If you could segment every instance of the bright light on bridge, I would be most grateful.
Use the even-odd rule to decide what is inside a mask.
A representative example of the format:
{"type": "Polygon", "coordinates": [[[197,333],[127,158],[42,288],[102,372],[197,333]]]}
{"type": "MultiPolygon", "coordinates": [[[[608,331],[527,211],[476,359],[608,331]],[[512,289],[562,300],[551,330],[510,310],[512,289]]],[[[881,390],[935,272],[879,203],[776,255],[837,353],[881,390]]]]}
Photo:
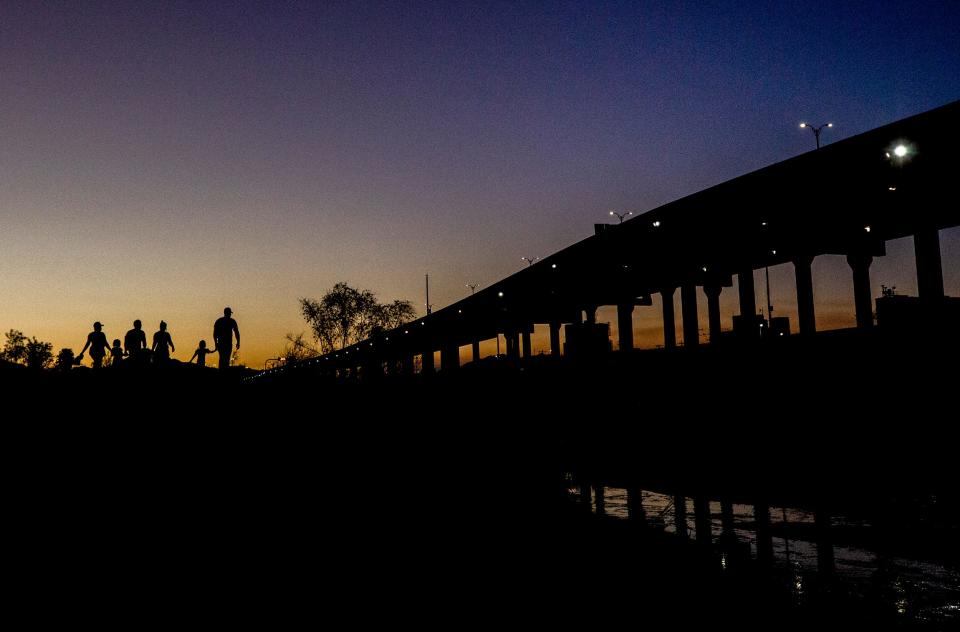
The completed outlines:
{"type": "Polygon", "coordinates": [[[901,144],[894,149],[894,153],[897,157],[901,158],[905,157],[908,153],[908,149],[905,145],[901,144]]]}

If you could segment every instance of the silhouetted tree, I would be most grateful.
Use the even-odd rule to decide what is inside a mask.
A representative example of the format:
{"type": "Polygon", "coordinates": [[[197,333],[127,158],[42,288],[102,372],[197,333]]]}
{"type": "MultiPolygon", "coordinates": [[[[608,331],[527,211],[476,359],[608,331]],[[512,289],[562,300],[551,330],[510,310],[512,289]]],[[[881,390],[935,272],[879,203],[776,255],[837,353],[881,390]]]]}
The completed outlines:
{"type": "Polygon", "coordinates": [[[377,331],[395,328],[412,319],[415,315],[412,304],[408,301],[397,300],[388,304],[379,304],[371,291],[352,288],[345,283],[339,282],[319,300],[300,298],[301,311],[320,347],[321,352],[325,353],[348,346],[366,338],[377,331]]]}
{"type": "Polygon", "coordinates": [[[27,343],[27,348],[26,363],[29,368],[38,369],[43,369],[50,368],[53,364],[54,360],[52,350],[53,346],[52,343],[40,341],[33,337],[27,343]]]}
{"type": "Polygon", "coordinates": [[[63,348],[58,352],[55,363],[55,369],[63,371],[69,371],[72,367],[74,363],[75,357],[73,350],[69,348],[63,348]]]}
{"type": "Polygon", "coordinates": [[[278,356],[281,361],[286,364],[295,363],[319,355],[319,351],[309,344],[305,339],[305,333],[296,334],[288,333],[286,336],[287,343],[281,351],[278,356]]]}
{"type": "Polygon", "coordinates": [[[27,344],[28,340],[22,332],[17,330],[11,329],[5,335],[6,340],[3,348],[0,352],[0,357],[10,362],[21,364],[25,364],[27,353],[27,344]]]}
{"type": "Polygon", "coordinates": [[[5,334],[6,340],[1,354],[4,360],[20,364],[25,364],[28,368],[41,369],[47,368],[53,364],[52,344],[38,340],[36,337],[28,338],[20,331],[11,329],[5,334]]]}

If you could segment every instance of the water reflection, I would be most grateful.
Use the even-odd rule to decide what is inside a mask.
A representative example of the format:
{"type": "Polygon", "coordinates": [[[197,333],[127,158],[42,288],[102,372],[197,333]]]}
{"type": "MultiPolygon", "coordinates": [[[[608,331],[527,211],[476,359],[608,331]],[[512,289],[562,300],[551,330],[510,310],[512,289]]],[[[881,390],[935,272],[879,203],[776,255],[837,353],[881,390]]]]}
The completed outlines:
{"type": "Polygon", "coordinates": [[[960,569],[941,562],[891,555],[874,550],[867,544],[834,543],[839,534],[868,543],[879,543],[871,521],[782,506],[758,506],[712,501],[708,503],[683,496],[671,496],[650,491],[607,487],[600,494],[597,488],[587,502],[593,511],[619,519],[638,519],[648,528],[682,536],[698,542],[710,542],[714,548],[720,568],[726,572],[746,560],[764,562],[764,547],[768,547],[769,573],[789,591],[796,606],[808,604],[826,591],[838,591],[882,611],[893,613],[898,619],[948,628],[960,625],[960,569]]]}

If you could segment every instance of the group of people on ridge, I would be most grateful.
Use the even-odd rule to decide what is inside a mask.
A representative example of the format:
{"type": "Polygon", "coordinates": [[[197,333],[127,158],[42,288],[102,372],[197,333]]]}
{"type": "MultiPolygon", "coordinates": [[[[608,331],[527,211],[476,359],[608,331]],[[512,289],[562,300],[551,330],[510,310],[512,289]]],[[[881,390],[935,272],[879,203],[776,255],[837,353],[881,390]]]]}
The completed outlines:
{"type": "MultiPolygon", "coordinates": [[[[112,347],[108,344],[106,335],[102,331],[103,326],[99,321],[93,324],[94,331],[88,334],[86,342],[77,359],[81,361],[88,348],[94,370],[102,367],[104,358],[109,352],[114,366],[118,366],[125,356],[136,362],[144,363],[151,354],[154,363],[162,364],[170,359],[171,352],[175,352],[175,347],[165,321],[161,321],[148,352],[146,336],[140,320],[135,320],[132,328],[125,335],[122,349],[120,339],[114,339],[112,347]]],[[[214,350],[208,350],[206,340],[199,341],[198,347],[189,362],[196,359],[199,366],[205,366],[206,355],[215,351],[219,352],[219,369],[227,369],[230,364],[230,359],[234,349],[233,341],[235,337],[237,351],[240,346],[240,336],[237,323],[232,317],[232,310],[228,307],[224,309],[224,316],[215,321],[213,330],[214,350]]]]}

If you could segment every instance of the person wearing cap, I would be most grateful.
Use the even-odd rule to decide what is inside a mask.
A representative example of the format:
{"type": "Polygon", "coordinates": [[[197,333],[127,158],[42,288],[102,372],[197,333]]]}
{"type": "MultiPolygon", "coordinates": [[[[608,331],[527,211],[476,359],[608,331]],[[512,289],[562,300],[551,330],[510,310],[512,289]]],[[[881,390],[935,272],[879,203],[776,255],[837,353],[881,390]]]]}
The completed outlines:
{"type": "Polygon", "coordinates": [[[103,359],[110,347],[106,336],[102,331],[102,324],[98,321],[93,324],[94,331],[90,332],[87,337],[86,343],[77,358],[81,360],[85,351],[90,347],[90,355],[92,362],[92,366],[95,370],[101,368],[103,359]]]}
{"type": "Polygon", "coordinates": [[[219,369],[227,369],[230,365],[230,358],[233,350],[232,343],[232,336],[236,335],[236,349],[239,350],[240,344],[240,336],[237,323],[232,317],[232,311],[230,307],[226,307],[223,312],[224,316],[215,321],[213,332],[214,345],[219,354],[219,369]]]}

